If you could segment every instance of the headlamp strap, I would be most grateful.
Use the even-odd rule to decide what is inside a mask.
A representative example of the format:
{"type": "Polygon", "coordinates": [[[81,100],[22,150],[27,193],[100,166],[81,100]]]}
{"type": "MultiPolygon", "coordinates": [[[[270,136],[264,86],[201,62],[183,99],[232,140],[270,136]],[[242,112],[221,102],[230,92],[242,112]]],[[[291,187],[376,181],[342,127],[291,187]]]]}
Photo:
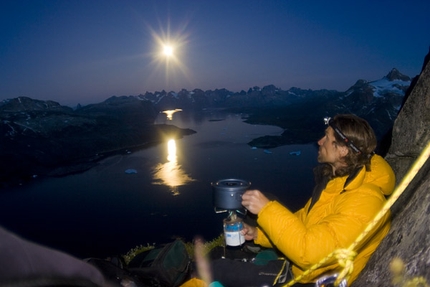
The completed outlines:
{"type": "Polygon", "coordinates": [[[354,145],[352,141],[342,133],[342,132],[337,126],[333,124],[333,120],[329,117],[325,117],[324,120],[324,122],[325,124],[330,126],[342,139],[345,143],[347,145],[357,153],[360,154],[361,152],[361,151],[358,147],[354,145]]]}

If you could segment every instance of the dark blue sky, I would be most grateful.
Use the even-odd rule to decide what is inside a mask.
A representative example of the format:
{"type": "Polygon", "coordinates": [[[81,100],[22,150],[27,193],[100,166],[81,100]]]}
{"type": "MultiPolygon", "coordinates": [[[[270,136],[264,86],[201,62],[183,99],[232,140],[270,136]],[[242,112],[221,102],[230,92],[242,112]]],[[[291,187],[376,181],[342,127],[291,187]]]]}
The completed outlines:
{"type": "Polygon", "coordinates": [[[8,1],[2,0],[0,6],[0,100],[22,96],[45,100],[53,100],[65,105],[86,104],[100,102],[113,95],[137,95],[146,91],[208,89],[226,88],[235,92],[257,86],[272,84],[284,90],[294,86],[306,89],[331,89],[345,91],[359,79],[376,80],[387,74],[393,67],[412,77],[418,74],[430,45],[430,1],[344,1],[270,0],[264,1],[242,0],[217,1],[195,0],[147,0],[112,0],[56,1],[52,0],[8,1]],[[160,57],[160,41],[170,41],[175,47],[173,58],[160,57]]]}

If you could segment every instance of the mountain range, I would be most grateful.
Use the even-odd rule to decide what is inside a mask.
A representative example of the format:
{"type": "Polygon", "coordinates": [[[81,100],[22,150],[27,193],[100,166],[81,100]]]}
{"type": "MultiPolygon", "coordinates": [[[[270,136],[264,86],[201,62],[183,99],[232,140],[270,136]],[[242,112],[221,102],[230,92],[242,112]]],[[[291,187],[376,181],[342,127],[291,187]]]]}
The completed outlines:
{"type": "MultiPolygon", "coordinates": [[[[184,89],[177,93],[164,91],[152,93],[148,92],[137,96],[138,98],[152,102],[158,109],[162,110],[178,108],[195,108],[199,109],[204,108],[215,108],[236,107],[240,108],[259,107],[276,107],[288,105],[300,102],[304,100],[323,96],[331,98],[339,98],[339,100],[349,99],[350,101],[365,102],[370,103],[376,98],[392,99],[395,103],[400,95],[401,98],[409,86],[411,81],[410,77],[403,75],[395,67],[386,76],[379,80],[369,82],[365,80],[359,80],[350,88],[345,92],[340,92],[333,90],[306,90],[294,87],[287,90],[283,90],[271,85],[261,88],[257,86],[248,89],[248,91],[234,92],[224,89],[209,90],[205,91],[198,89],[192,91],[188,91],[184,89]]],[[[397,110],[401,106],[396,106],[397,110]]]]}
{"type": "Polygon", "coordinates": [[[26,97],[21,97],[0,101],[0,137],[2,145],[0,152],[0,187],[30,179],[36,175],[60,176],[89,169],[101,159],[114,153],[128,152],[160,142],[163,135],[167,133],[177,138],[194,133],[188,129],[181,129],[171,125],[154,125],[154,120],[160,111],[177,108],[201,112],[212,109],[225,109],[242,113],[246,122],[256,124],[265,124],[281,126],[284,130],[282,136],[266,136],[252,140],[249,144],[261,148],[270,148],[285,144],[314,142],[321,134],[323,127],[322,118],[340,113],[353,113],[368,120],[381,141],[391,128],[411,83],[411,78],[402,74],[396,69],[392,69],[385,77],[374,81],[359,80],[345,92],[330,90],[307,90],[294,87],[284,91],[272,85],[251,88],[247,91],[233,92],[223,89],[204,91],[200,89],[189,91],[184,89],[178,92],[149,92],[135,96],[113,96],[102,102],[74,108],[63,106],[54,101],[43,101],[26,97]]]}
{"type": "Polygon", "coordinates": [[[373,81],[359,80],[345,92],[341,92],[334,90],[308,90],[293,87],[288,90],[283,90],[271,85],[263,87],[253,87],[248,90],[234,93],[225,89],[210,90],[206,91],[198,89],[191,91],[183,90],[177,93],[164,91],[152,93],[148,92],[137,97],[143,100],[149,101],[159,110],[172,109],[176,108],[201,110],[207,108],[226,108],[247,114],[246,122],[254,124],[266,124],[279,126],[285,129],[281,136],[267,136],[253,140],[248,144],[262,148],[272,148],[283,144],[306,143],[314,140],[320,136],[323,129],[323,117],[332,116],[339,113],[353,113],[368,120],[380,141],[389,131],[400,109],[405,95],[411,83],[411,78],[401,73],[394,67],[387,75],[378,80],[373,81]]]}

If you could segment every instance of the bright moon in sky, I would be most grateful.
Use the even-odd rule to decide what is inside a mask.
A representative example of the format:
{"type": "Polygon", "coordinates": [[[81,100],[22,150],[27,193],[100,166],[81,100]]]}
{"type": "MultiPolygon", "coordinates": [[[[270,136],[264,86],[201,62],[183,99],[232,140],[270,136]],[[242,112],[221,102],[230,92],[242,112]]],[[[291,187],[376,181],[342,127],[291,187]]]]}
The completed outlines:
{"type": "Polygon", "coordinates": [[[176,84],[179,78],[179,74],[177,73],[182,73],[187,79],[189,82],[188,75],[189,73],[186,66],[181,62],[180,58],[184,56],[184,48],[187,42],[186,39],[186,35],[182,35],[178,34],[177,36],[170,38],[170,32],[166,33],[163,32],[161,36],[149,27],[150,30],[153,37],[153,50],[152,54],[153,60],[151,63],[155,66],[154,73],[149,77],[156,77],[155,74],[160,71],[164,67],[166,85],[171,85],[174,83],[176,84]]]}
{"type": "Polygon", "coordinates": [[[173,50],[172,46],[165,45],[163,48],[163,52],[165,56],[169,57],[173,55],[173,50]]]}

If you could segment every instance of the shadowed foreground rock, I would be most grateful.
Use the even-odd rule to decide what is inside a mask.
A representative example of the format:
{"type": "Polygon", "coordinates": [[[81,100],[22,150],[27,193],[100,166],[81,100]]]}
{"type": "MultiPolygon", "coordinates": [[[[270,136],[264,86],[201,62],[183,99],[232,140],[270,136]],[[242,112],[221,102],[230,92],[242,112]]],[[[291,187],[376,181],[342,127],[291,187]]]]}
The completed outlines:
{"type": "MultiPolygon", "coordinates": [[[[389,265],[394,258],[399,257],[405,264],[405,276],[409,278],[416,277],[424,277],[430,283],[430,168],[430,163],[428,159],[417,175],[396,203],[392,206],[393,218],[392,228],[389,233],[370,260],[360,277],[351,286],[392,286],[389,265]]],[[[430,139],[430,74],[429,53],[426,58],[422,71],[404,104],[394,124],[392,135],[392,142],[386,158],[396,173],[398,182],[401,181],[430,139]]]]}

